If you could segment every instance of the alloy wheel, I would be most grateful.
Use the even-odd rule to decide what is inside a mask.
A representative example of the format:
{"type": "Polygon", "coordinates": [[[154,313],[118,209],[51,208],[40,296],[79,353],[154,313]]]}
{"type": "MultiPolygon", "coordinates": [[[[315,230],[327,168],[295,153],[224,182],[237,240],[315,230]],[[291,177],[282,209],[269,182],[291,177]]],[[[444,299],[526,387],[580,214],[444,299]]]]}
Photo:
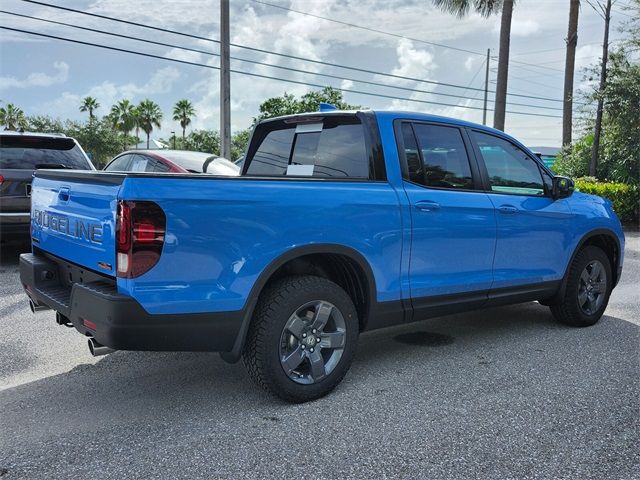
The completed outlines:
{"type": "Polygon", "coordinates": [[[323,300],[319,300],[306,303],[298,308],[287,321],[281,335],[280,346],[280,362],[283,369],[289,378],[299,384],[313,384],[322,380],[334,370],[343,354],[346,338],[346,325],[343,315],[335,305],[323,300]]]}
{"type": "Polygon", "coordinates": [[[598,311],[604,302],[607,290],[607,277],[605,268],[600,261],[595,260],[588,263],[580,276],[578,292],[578,303],[582,311],[588,315],[592,315],[598,311]]]}

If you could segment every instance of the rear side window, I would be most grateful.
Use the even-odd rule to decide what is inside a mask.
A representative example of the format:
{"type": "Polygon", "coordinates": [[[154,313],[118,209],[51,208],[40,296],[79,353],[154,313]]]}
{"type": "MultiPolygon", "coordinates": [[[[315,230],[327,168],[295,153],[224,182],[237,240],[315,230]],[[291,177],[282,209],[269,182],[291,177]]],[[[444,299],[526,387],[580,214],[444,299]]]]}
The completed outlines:
{"type": "Polygon", "coordinates": [[[545,188],[539,167],[535,161],[521,149],[507,140],[491,135],[473,131],[473,136],[478,146],[486,167],[492,191],[520,195],[545,195],[545,188]]]}
{"type": "Polygon", "coordinates": [[[358,118],[354,116],[331,116],[317,119],[311,122],[287,124],[283,121],[265,124],[262,128],[269,130],[261,132],[257,129],[256,141],[259,143],[252,157],[247,159],[248,164],[246,174],[253,175],[282,176],[286,175],[324,177],[369,178],[369,161],[364,129],[358,118]]]}
{"type": "Polygon", "coordinates": [[[474,189],[473,180],[470,165],[463,138],[458,128],[445,126],[414,123],[415,140],[409,124],[403,124],[402,131],[405,147],[405,157],[407,161],[409,180],[430,187],[457,189],[474,189]]]}
{"type": "Polygon", "coordinates": [[[155,173],[167,172],[169,171],[169,167],[167,165],[156,159],[148,159],[148,162],[146,166],[146,172],[157,172],[155,173]]]}
{"type": "Polygon", "coordinates": [[[147,157],[140,155],[134,155],[132,162],[128,169],[129,171],[134,172],[143,172],[148,171],[148,165],[150,161],[147,157]]]}
{"type": "Polygon", "coordinates": [[[1,135],[0,140],[0,168],[7,169],[19,169],[34,170],[37,166],[41,168],[63,166],[67,168],[87,170],[92,168],[83,153],[73,140],[69,138],[55,138],[24,136],[17,136],[1,135]]]}

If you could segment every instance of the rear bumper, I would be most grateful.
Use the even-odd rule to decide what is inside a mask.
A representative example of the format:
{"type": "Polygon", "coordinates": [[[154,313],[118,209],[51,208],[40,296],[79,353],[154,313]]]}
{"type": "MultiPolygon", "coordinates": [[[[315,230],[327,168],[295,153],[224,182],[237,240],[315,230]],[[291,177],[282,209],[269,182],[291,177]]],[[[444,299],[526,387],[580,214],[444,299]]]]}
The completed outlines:
{"type": "Polygon", "coordinates": [[[231,351],[238,336],[244,315],[243,311],[170,315],[151,315],[133,298],[118,293],[115,284],[108,279],[81,284],[65,285],[59,277],[59,264],[47,257],[31,254],[21,254],[20,259],[20,278],[27,294],[36,305],[49,307],[68,318],[78,332],[95,338],[99,343],[117,350],[180,351],[231,351]]]}

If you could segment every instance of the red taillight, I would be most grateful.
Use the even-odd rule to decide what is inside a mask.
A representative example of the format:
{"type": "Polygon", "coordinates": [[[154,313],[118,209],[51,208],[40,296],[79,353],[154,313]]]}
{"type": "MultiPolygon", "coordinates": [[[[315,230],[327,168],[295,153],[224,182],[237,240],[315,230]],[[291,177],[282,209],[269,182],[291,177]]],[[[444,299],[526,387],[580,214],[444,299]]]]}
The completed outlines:
{"type": "Polygon", "coordinates": [[[92,329],[90,330],[96,331],[97,329],[97,327],[95,323],[85,319],[83,319],[83,325],[87,328],[92,329]]]}
{"type": "Polygon", "coordinates": [[[4,176],[0,175],[0,185],[4,182],[5,178],[4,180],[4,176]]]}
{"type": "Polygon", "coordinates": [[[118,203],[116,236],[117,272],[118,277],[132,278],[140,276],[150,270],[159,260],[163,247],[165,235],[166,219],[164,212],[156,203],[147,201],[122,201],[118,203]]]}
{"type": "Polygon", "coordinates": [[[131,245],[131,208],[128,202],[121,201],[118,203],[117,222],[117,252],[129,252],[131,245]]]}

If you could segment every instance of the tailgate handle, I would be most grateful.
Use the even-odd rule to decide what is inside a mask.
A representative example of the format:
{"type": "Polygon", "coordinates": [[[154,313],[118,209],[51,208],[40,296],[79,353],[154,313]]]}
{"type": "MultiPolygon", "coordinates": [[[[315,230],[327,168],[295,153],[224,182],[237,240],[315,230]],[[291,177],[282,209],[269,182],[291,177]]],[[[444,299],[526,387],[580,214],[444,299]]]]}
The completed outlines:
{"type": "Polygon", "coordinates": [[[59,191],[58,197],[61,201],[66,202],[70,199],[69,187],[61,187],[59,191]]]}

